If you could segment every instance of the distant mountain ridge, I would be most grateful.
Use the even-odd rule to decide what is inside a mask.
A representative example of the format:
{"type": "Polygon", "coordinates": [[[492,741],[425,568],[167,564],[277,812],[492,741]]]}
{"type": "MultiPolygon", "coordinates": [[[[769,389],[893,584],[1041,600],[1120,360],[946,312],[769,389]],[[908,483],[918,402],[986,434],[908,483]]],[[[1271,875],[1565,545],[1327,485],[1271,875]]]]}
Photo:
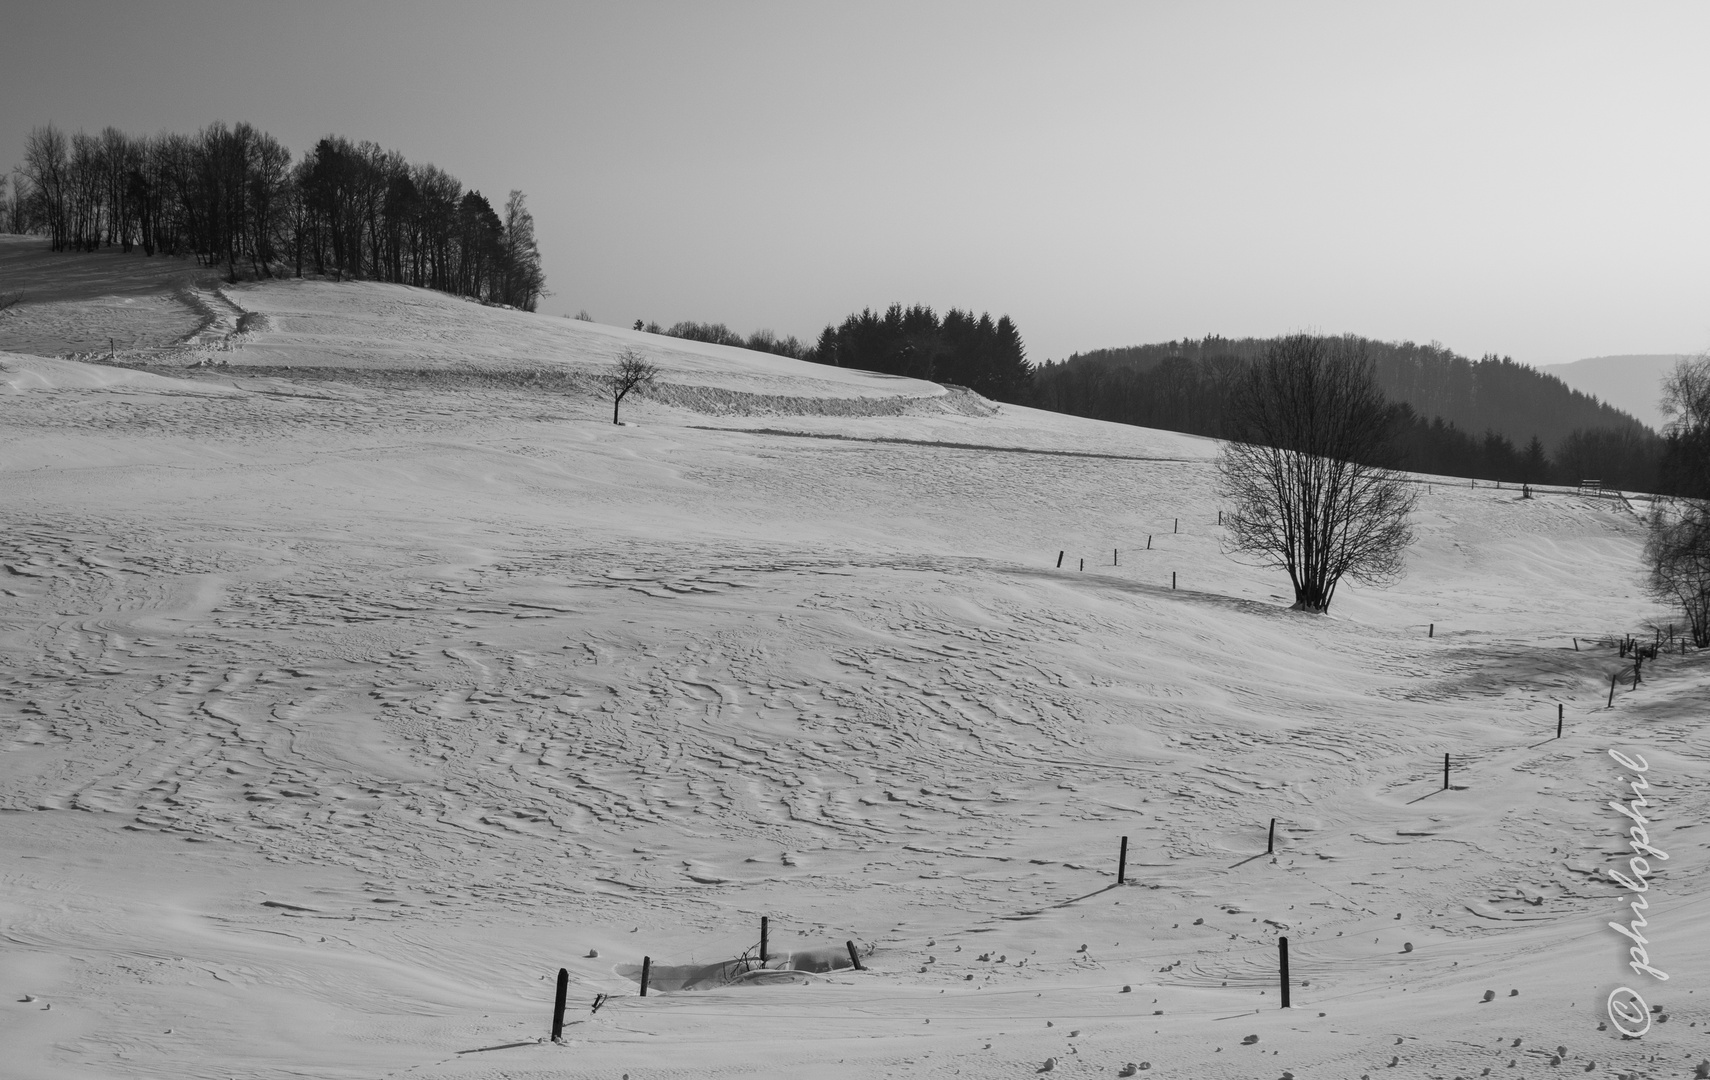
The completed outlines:
{"type": "Polygon", "coordinates": [[[1543,366],[1538,369],[1545,374],[1555,376],[1574,389],[1597,397],[1603,401],[1631,414],[1642,422],[1660,431],[1665,420],[1659,408],[1662,382],[1680,359],[1688,359],[1690,354],[1627,354],[1589,358],[1569,363],[1543,366]]]}

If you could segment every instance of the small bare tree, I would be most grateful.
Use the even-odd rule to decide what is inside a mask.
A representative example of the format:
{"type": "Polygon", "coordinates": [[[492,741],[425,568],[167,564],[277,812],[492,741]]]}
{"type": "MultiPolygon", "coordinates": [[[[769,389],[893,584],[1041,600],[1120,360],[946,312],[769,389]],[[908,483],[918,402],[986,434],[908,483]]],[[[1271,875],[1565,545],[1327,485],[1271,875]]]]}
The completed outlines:
{"type": "Polygon", "coordinates": [[[631,349],[626,349],[619,355],[617,367],[614,372],[604,377],[605,384],[612,396],[614,405],[613,418],[614,425],[619,423],[619,406],[624,397],[637,388],[652,385],[658,374],[658,368],[644,359],[640,354],[631,349]]]}
{"type": "Polygon", "coordinates": [[[1220,494],[1235,505],[1227,519],[1226,550],[1287,571],[1295,590],[1295,610],[1326,612],[1343,576],[1368,584],[1386,584],[1402,574],[1405,550],[1413,540],[1409,517],[1415,501],[1414,487],[1399,473],[1383,464],[1389,453],[1392,413],[1376,384],[1366,347],[1356,339],[1296,335],[1279,339],[1237,379],[1231,407],[1231,429],[1217,461],[1220,494]]]}
{"type": "Polygon", "coordinates": [[[0,292],[0,314],[20,303],[25,295],[22,289],[8,292],[0,292]]]}

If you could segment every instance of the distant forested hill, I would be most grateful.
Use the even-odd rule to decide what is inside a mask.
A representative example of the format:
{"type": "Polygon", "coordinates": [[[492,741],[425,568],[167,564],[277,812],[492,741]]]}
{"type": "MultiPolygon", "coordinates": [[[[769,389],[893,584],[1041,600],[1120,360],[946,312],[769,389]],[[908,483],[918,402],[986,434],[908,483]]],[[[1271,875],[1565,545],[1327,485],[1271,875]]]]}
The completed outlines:
{"type": "MultiPolygon", "coordinates": [[[[1643,425],[1630,415],[1571,388],[1559,379],[1507,358],[1488,355],[1475,362],[1438,345],[1367,341],[1381,389],[1391,400],[1405,403],[1421,416],[1438,417],[1472,434],[1494,431],[1521,445],[1535,435],[1547,446],[1555,446],[1575,430],[1597,428],[1631,428],[1643,425]]],[[[1172,359],[1200,362],[1231,358],[1246,361],[1262,355],[1269,339],[1208,337],[1204,339],[1091,351],[1038,369],[1036,383],[1075,384],[1097,370],[1106,378],[1124,373],[1149,374],[1172,359]]]]}
{"type": "MultiPolygon", "coordinates": [[[[1654,432],[1631,416],[1512,359],[1488,355],[1474,362],[1441,346],[1366,341],[1380,387],[1397,408],[1398,442],[1405,451],[1405,467],[1427,472],[1514,481],[1567,482],[1593,478],[1635,490],[1655,490],[1660,441],[1654,432]]],[[[1033,377],[1034,403],[1043,408],[1100,419],[1222,437],[1230,382],[1247,362],[1262,355],[1270,340],[1209,338],[1094,351],[1036,367],[1033,377]]]]}

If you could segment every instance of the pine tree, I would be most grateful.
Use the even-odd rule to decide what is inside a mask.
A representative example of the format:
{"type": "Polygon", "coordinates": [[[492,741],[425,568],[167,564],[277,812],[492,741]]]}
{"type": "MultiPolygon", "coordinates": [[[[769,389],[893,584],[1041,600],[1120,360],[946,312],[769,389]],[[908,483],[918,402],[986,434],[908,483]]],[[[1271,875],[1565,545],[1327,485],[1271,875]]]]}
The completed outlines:
{"type": "Polygon", "coordinates": [[[1546,481],[1549,468],[1549,461],[1542,442],[1535,433],[1529,440],[1521,454],[1520,463],[1520,481],[1529,484],[1536,484],[1546,481]]]}

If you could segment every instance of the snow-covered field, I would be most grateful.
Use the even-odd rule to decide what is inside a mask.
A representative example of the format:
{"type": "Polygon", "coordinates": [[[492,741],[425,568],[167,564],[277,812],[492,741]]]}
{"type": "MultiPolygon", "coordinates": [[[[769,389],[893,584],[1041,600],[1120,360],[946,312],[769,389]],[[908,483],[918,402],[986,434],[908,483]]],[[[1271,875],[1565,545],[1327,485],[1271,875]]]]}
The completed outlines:
{"type": "Polygon", "coordinates": [[[1628,503],[1428,481],[1408,578],[1387,592],[1345,587],[1330,618],[1287,612],[1284,578],[1221,555],[1209,441],[992,404],[932,384],[832,369],[381,285],[281,282],[223,287],[162,259],[32,256],[6,238],[0,268],[28,264],[42,299],[0,321],[0,1074],[22,1077],[1022,1077],[1040,1072],[1185,1078],[1691,1076],[1710,1033],[1706,664],[1665,656],[1605,708],[1617,636],[1669,618],[1637,588],[1643,526],[1628,503]],[[1621,888],[1602,875],[1633,855],[1613,800],[1632,793],[1611,748],[1647,759],[1653,858],[1646,937],[1667,983],[1627,970],[1621,888]],[[774,958],[856,942],[866,969],[751,977],[720,988],[636,995],[635,967],[648,955],[663,981],[753,952],[765,914],[774,958]],[[590,379],[627,346],[657,361],[668,386],[626,404],[618,427],[590,379]],[[1604,997],[1625,983],[1663,1011],[1640,1040],[1608,1031],[1604,997]],[[120,324],[119,359],[182,368],[182,378],[40,356],[103,351],[120,324]],[[564,1046],[544,1042],[559,967],[572,975],[564,1046]],[[1292,1009],[1278,1008],[1277,937],[1290,939],[1292,1009]],[[1128,883],[1115,882],[1120,837],[1129,837],[1128,883]]]}

